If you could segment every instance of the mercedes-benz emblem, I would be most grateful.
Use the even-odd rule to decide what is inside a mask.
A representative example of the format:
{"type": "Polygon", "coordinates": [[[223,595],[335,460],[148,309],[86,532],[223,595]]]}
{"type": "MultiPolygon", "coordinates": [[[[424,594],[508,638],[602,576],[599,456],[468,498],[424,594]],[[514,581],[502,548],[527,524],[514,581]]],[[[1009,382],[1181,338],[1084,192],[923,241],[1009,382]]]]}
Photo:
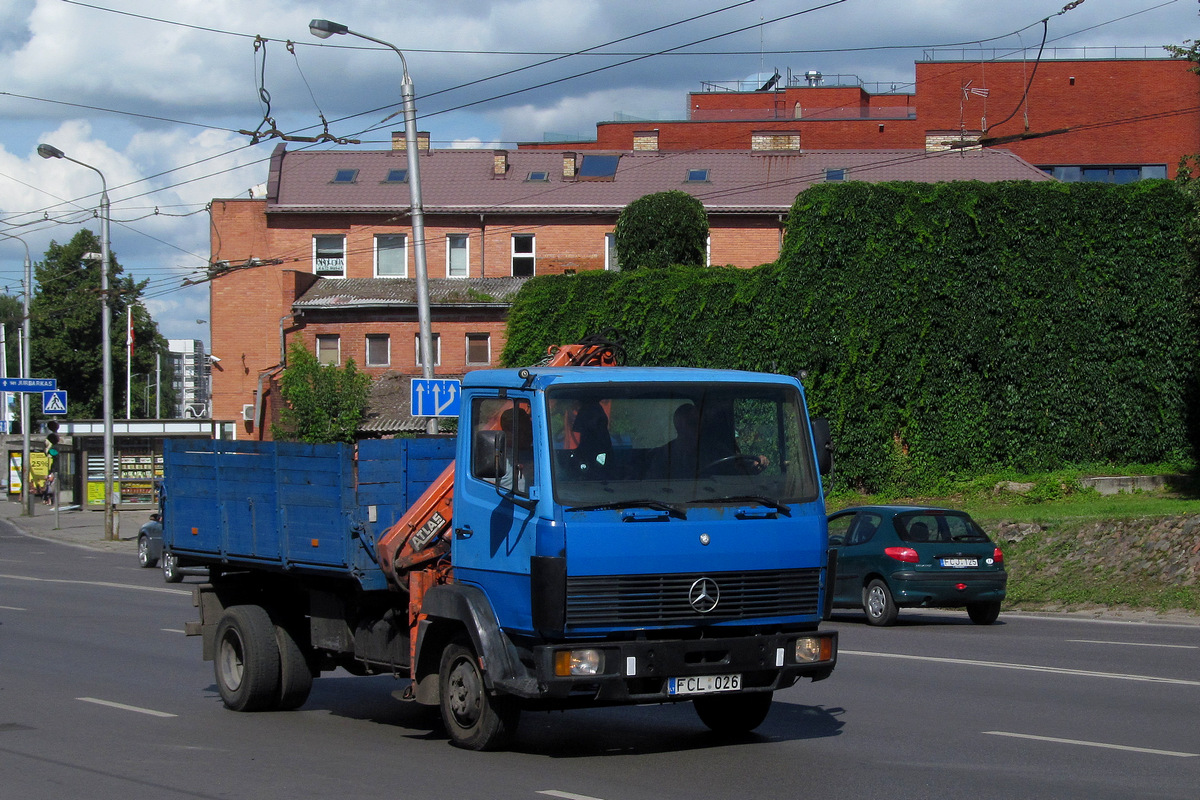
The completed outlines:
{"type": "Polygon", "coordinates": [[[694,581],[689,590],[689,602],[693,609],[702,614],[710,613],[718,606],[720,597],[719,587],[713,579],[707,577],[703,577],[694,581]]]}

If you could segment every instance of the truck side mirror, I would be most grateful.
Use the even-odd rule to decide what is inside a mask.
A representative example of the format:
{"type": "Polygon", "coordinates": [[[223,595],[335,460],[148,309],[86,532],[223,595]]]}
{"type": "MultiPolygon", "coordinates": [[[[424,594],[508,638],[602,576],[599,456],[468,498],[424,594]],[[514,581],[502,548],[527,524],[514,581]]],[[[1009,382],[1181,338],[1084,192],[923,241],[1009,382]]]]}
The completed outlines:
{"type": "Polygon", "coordinates": [[[833,449],[830,426],[828,420],[823,418],[812,418],[811,426],[817,458],[818,471],[822,475],[827,475],[832,471],[833,449]]]}
{"type": "Polygon", "coordinates": [[[506,437],[504,431],[490,430],[478,430],[475,435],[473,445],[473,476],[495,482],[505,475],[506,465],[504,456],[506,445],[506,437]]]}

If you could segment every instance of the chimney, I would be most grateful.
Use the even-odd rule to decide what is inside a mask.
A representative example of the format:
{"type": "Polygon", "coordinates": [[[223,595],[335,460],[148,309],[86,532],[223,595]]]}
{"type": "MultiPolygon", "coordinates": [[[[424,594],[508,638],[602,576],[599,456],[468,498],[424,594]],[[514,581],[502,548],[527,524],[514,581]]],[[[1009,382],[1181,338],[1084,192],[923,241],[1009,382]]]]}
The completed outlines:
{"type": "Polygon", "coordinates": [[[644,131],[634,132],[633,137],[633,151],[658,151],[659,130],[644,131]]]}
{"type": "Polygon", "coordinates": [[[563,153],[563,178],[573,180],[576,176],[576,153],[572,152],[568,153],[563,153]]]}
{"type": "Polygon", "coordinates": [[[499,178],[505,176],[509,167],[507,150],[495,150],[493,160],[493,177],[499,178]]]}
{"type": "MultiPolygon", "coordinates": [[[[407,148],[404,130],[392,131],[392,151],[406,151],[407,148]]],[[[430,149],[430,133],[426,131],[417,131],[417,144],[419,153],[428,153],[430,149]]]]}

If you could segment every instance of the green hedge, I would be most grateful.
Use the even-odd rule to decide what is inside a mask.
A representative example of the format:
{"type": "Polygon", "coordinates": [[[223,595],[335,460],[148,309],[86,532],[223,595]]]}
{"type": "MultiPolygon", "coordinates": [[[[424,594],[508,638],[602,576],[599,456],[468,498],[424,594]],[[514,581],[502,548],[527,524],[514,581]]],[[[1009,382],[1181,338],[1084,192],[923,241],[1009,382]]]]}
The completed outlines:
{"type": "Polygon", "coordinates": [[[1066,464],[1151,462],[1186,458],[1193,452],[1197,379],[1196,269],[1179,233],[1196,209],[1170,182],[1150,181],[1123,186],[1048,183],[822,184],[799,195],[792,209],[780,261],[750,270],[675,267],[664,271],[535,278],[521,292],[510,315],[506,364],[533,363],[549,345],[610,327],[624,333],[629,363],[743,368],[793,373],[803,370],[812,413],[831,418],[837,438],[838,482],[876,492],[935,486],[945,478],[1004,468],[1047,470],[1066,464]]]}

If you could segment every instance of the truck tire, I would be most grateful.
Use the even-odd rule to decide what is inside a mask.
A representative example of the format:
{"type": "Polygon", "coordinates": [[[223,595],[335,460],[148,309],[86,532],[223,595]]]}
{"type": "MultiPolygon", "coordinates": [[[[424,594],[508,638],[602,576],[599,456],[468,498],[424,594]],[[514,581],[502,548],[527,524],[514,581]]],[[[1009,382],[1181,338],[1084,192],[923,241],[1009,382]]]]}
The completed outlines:
{"type": "Polygon", "coordinates": [[[237,711],[258,711],[278,706],[281,685],[280,652],[273,623],[265,609],[255,605],[237,605],[228,607],[218,622],[215,639],[214,673],[220,695],[227,708],[237,711]]]}
{"type": "Polygon", "coordinates": [[[519,721],[520,710],[513,698],[490,696],[487,692],[479,661],[468,640],[460,638],[452,641],[442,653],[439,672],[440,705],[441,717],[454,745],[466,749],[482,751],[503,747],[513,736],[519,721]]]}
{"type": "Polygon", "coordinates": [[[772,705],[773,692],[759,692],[747,694],[732,694],[698,697],[692,702],[701,721],[714,732],[723,735],[733,735],[746,733],[754,730],[764,721],[772,705]]]}
{"type": "Polygon", "coordinates": [[[283,710],[292,710],[302,707],[307,700],[313,684],[313,675],[304,650],[287,626],[275,624],[275,634],[280,660],[280,689],[276,708],[283,710]]]}

